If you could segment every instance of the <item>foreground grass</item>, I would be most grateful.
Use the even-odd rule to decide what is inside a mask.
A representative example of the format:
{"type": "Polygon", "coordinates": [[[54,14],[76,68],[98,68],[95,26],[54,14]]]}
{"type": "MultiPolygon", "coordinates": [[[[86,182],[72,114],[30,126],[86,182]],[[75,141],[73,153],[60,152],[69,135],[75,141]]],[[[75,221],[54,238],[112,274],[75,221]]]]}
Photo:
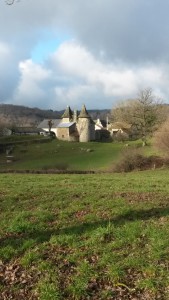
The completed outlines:
{"type": "Polygon", "coordinates": [[[169,250],[169,244],[168,240],[169,230],[169,172],[162,170],[127,174],[69,175],[0,175],[0,299],[40,299],[44,300],[75,299],[159,299],[169,299],[169,278],[168,274],[169,264],[168,260],[169,250]]]}

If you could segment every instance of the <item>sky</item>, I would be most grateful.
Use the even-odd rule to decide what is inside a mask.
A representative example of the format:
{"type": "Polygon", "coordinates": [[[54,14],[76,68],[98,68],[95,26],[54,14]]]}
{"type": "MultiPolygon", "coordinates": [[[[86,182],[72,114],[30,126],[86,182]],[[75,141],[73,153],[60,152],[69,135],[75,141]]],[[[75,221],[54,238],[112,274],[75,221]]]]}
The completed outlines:
{"type": "Polygon", "coordinates": [[[110,109],[121,101],[131,98],[136,98],[140,90],[147,88],[152,88],[154,95],[161,98],[164,103],[169,103],[169,20],[168,16],[169,6],[169,0],[61,0],[20,0],[11,5],[7,5],[5,0],[0,0],[0,103],[20,105],[45,109],[62,110],[68,105],[73,109],[80,109],[82,105],[86,104],[87,109],[110,109]]]}

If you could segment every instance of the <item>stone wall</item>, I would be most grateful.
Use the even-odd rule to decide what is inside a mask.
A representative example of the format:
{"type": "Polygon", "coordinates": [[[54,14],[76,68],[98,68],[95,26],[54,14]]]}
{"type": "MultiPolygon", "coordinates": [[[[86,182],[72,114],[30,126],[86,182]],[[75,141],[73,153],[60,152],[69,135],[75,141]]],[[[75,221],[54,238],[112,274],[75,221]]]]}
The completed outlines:
{"type": "Polygon", "coordinates": [[[60,141],[61,140],[69,141],[69,128],[58,128],[57,131],[57,137],[60,141]]]}

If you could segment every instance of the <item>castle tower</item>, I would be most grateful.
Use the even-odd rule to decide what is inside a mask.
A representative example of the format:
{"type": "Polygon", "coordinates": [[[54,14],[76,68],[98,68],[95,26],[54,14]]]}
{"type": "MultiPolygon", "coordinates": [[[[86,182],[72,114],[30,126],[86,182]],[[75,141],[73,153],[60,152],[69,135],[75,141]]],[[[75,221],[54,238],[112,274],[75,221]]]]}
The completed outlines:
{"type": "Polygon", "coordinates": [[[89,142],[91,139],[90,127],[91,119],[86,109],[85,105],[83,105],[80,113],[78,117],[78,126],[79,138],[79,142],[89,142]]]}
{"type": "Polygon", "coordinates": [[[73,119],[73,113],[71,109],[70,110],[70,106],[67,106],[67,107],[63,115],[62,116],[62,122],[64,123],[68,123],[72,121],[73,119]]]}

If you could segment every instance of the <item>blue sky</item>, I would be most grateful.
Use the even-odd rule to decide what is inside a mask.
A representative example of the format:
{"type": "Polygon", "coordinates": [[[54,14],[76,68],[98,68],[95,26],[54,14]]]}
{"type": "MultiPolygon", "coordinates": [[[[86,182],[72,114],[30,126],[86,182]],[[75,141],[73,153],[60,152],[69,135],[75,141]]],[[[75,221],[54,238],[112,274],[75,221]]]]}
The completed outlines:
{"type": "Polygon", "coordinates": [[[169,99],[169,20],[168,16],[169,4],[168,0],[87,0],[48,0],[20,0],[9,6],[5,4],[5,0],[0,0],[0,102],[49,109],[60,110],[69,105],[74,109],[80,109],[84,102],[88,109],[94,109],[111,108],[120,101],[136,97],[140,89],[151,87],[155,95],[168,103],[169,99]]]}
{"type": "Polygon", "coordinates": [[[48,58],[49,55],[57,49],[62,42],[62,39],[58,39],[54,38],[56,39],[45,39],[38,42],[32,50],[31,54],[31,58],[34,62],[39,63],[41,63],[48,58]]]}
{"type": "Polygon", "coordinates": [[[34,47],[31,52],[31,59],[36,63],[42,63],[46,60],[47,60],[51,53],[54,53],[59,47],[62,43],[71,39],[71,36],[62,32],[55,34],[49,31],[45,31],[45,32],[41,34],[41,38],[36,43],[34,47]]]}

